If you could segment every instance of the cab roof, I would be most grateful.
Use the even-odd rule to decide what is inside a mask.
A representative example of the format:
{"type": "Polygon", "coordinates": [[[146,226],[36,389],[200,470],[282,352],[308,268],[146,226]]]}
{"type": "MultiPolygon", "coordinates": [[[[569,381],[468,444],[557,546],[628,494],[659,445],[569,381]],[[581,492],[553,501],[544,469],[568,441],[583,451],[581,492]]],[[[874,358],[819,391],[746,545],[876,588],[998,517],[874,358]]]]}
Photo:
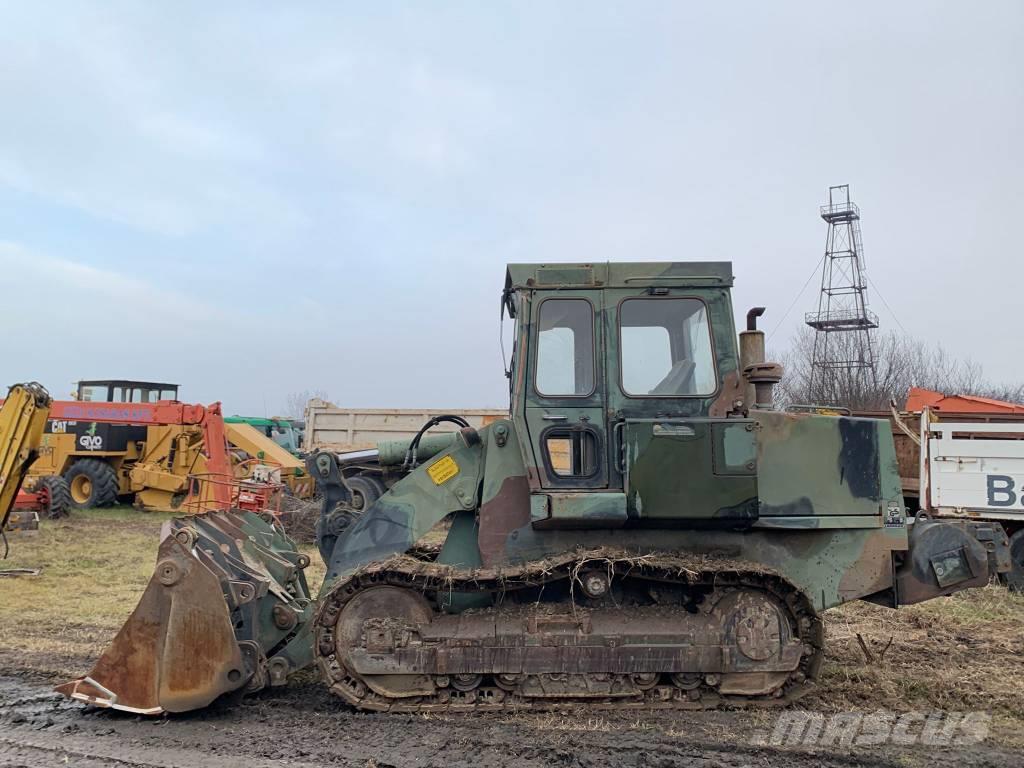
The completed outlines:
{"type": "Polygon", "coordinates": [[[733,282],[732,262],[603,262],[590,263],[507,264],[506,291],[521,288],[592,288],[660,286],[731,286],[733,282]]]}
{"type": "Polygon", "coordinates": [[[81,380],[77,383],[81,386],[111,386],[134,387],[153,389],[175,389],[179,387],[178,384],[162,382],[154,382],[124,379],[91,379],[89,380],[81,380]]]}

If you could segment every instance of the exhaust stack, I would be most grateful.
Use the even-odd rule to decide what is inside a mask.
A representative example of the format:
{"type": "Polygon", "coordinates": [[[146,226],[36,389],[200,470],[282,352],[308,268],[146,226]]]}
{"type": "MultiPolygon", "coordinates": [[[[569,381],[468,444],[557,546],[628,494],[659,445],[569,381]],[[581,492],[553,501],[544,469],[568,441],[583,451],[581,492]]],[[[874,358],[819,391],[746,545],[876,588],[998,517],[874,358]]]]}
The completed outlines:
{"type": "Polygon", "coordinates": [[[765,333],[757,328],[757,318],[765,313],[765,307],[755,307],[748,311],[746,330],[739,334],[740,358],[740,367],[747,383],[744,398],[746,410],[756,409],[769,411],[773,406],[773,387],[781,380],[783,372],[782,366],[776,363],[766,362],[765,333]]]}

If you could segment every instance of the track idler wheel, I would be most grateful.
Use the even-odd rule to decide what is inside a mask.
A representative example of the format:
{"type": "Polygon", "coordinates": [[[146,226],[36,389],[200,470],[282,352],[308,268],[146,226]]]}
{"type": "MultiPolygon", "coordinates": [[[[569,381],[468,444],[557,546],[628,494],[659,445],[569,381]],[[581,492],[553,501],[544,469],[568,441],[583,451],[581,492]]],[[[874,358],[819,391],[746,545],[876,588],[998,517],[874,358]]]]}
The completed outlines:
{"type": "MultiPolygon", "coordinates": [[[[352,657],[352,650],[363,645],[367,653],[392,653],[397,648],[401,648],[411,629],[422,623],[429,623],[432,615],[431,607],[422,596],[410,590],[383,585],[363,590],[344,606],[335,626],[334,651],[339,662],[349,670],[354,670],[358,664],[352,657]]],[[[433,694],[436,685],[428,674],[361,674],[359,679],[378,695],[401,698],[433,694]]],[[[453,688],[463,683],[455,679],[463,676],[456,676],[452,680],[453,688]]]]}
{"type": "Polygon", "coordinates": [[[697,690],[703,682],[702,677],[699,673],[674,673],[670,676],[674,685],[685,691],[697,690]]]}
{"type": "Polygon", "coordinates": [[[638,690],[645,691],[650,690],[657,686],[661,675],[654,673],[639,673],[632,676],[632,681],[638,690]]]}
{"type": "Polygon", "coordinates": [[[1011,591],[1024,592],[1024,527],[1012,535],[1009,540],[1009,545],[1011,561],[1011,570],[1003,575],[1003,580],[1011,591]]]}

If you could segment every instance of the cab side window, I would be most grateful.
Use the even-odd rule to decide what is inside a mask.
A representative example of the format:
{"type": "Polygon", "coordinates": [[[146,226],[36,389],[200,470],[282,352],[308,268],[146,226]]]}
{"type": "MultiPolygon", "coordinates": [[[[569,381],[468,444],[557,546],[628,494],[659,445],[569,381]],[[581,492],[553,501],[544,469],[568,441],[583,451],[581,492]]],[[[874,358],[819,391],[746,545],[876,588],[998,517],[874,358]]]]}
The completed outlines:
{"type": "Polygon", "coordinates": [[[535,386],[538,393],[544,396],[553,397],[565,396],[580,397],[592,394],[595,388],[595,376],[594,315],[592,305],[584,299],[547,299],[540,306],[535,386]]]}
{"type": "Polygon", "coordinates": [[[637,298],[624,300],[620,307],[620,342],[622,385],[625,394],[634,397],[686,397],[711,395],[717,388],[716,369],[706,305],[699,300],[686,298],[637,298]]]}

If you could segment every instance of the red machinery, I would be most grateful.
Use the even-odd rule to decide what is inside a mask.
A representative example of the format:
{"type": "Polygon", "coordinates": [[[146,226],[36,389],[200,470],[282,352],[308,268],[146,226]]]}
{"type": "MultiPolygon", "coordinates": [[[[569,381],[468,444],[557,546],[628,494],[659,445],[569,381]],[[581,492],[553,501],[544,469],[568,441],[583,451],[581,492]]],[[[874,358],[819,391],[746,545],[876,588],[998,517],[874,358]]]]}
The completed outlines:
{"type": "MultiPolygon", "coordinates": [[[[40,477],[35,479],[35,487],[30,490],[23,488],[19,489],[11,509],[16,512],[30,512],[41,513],[46,517],[53,519],[61,517],[67,514],[70,504],[66,483],[60,477],[40,477]]],[[[27,527],[22,517],[20,522],[15,523],[12,527],[27,527]]],[[[33,529],[37,518],[32,524],[33,529]]]]}

